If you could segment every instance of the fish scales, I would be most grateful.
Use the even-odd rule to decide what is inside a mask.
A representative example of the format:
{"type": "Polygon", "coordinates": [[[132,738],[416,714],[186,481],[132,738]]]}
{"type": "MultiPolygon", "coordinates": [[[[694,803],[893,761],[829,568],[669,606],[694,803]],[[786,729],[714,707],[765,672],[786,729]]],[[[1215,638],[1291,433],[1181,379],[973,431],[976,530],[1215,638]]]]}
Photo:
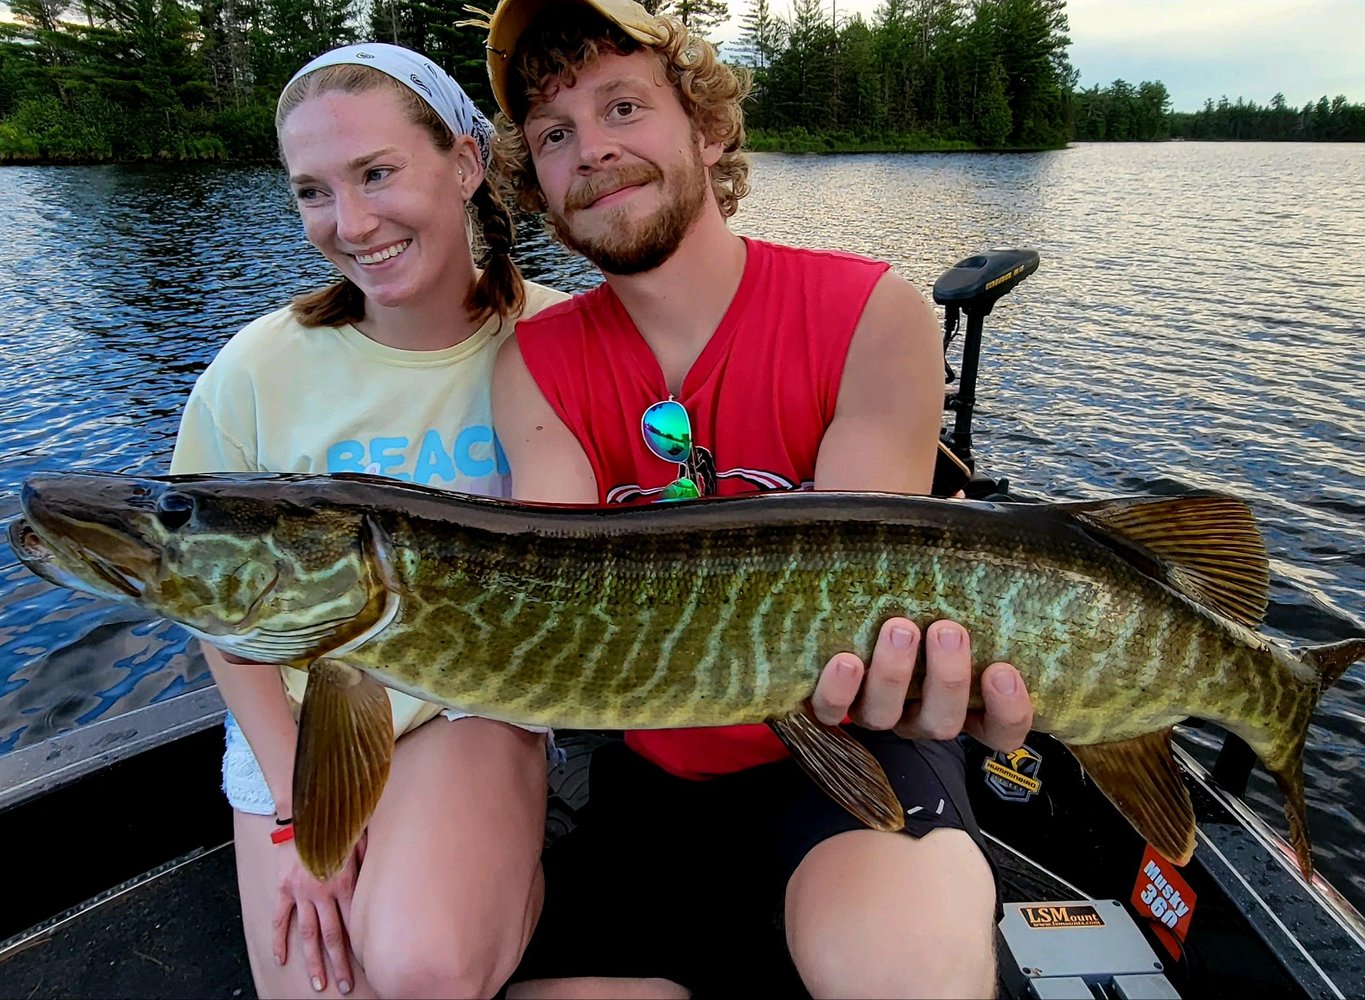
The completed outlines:
{"type": "Polygon", "coordinates": [[[300,856],[320,879],[338,871],[378,802],[392,749],[393,726],[377,683],[493,718],[563,727],[634,729],[769,721],[824,790],[874,829],[895,829],[904,819],[883,774],[837,736],[803,721],[800,710],[830,656],[846,649],[868,658],[880,625],[890,616],[958,620],[971,629],[975,671],[1004,659],[1020,668],[1033,699],[1035,726],[1066,742],[1101,789],[1158,849],[1182,864],[1195,850],[1194,817],[1169,746],[1171,726],[1193,715],[1221,724],[1250,743],[1284,792],[1290,835],[1302,872],[1312,872],[1302,779],[1303,742],[1320,693],[1365,653],[1365,637],[1290,652],[1253,631],[1265,608],[1268,573],[1264,546],[1244,503],[1216,495],[1028,505],[996,505],[873,494],[799,494],[587,511],[480,500],[364,476],[217,476],[148,478],[62,473],[26,481],[10,544],[25,565],[51,582],[132,603],[175,620],[233,655],[309,669],[294,782],[300,856]]]}
{"type": "MultiPolygon", "coordinates": [[[[628,728],[756,722],[799,705],[830,655],[846,647],[868,656],[879,622],[897,612],[925,623],[943,617],[972,622],[978,671],[996,659],[1012,658],[1025,674],[1040,721],[1061,737],[1085,744],[1124,737],[1195,714],[1222,722],[1229,688],[1255,697],[1257,719],[1273,719],[1291,700],[1246,645],[1247,637],[1104,552],[1106,574],[1095,574],[1096,550],[1060,533],[1054,544],[1040,546],[1036,534],[998,519],[972,531],[942,531],[936,526],[831,521],[794,529],[757,524],[708,534],[704,552],[686,532],[537,539],[535,557],[527,559],[525,542],[469,535],[421,547],[413,592],[440,594],[440,601],[405,603],[382,643],[349,656],[411,690],[436,691],[466,709],[546,724],[628,728]],[[481,657],[501,665],[495,673],[462,679],[442,665],[481,657]],[[1198,680],[1185,704],[1153,697],[1162,686],[1185,687],[1198,680]],[[472,609],[502,602],[496,629],[472,609]],[[1098,681],[1118,668],[1133,682],[1098,681]],[[886,574],[866,572],[880,562],[886,574]]],[[[390,529],[399,545],[414,528],[397,521],[390,529]]]]}

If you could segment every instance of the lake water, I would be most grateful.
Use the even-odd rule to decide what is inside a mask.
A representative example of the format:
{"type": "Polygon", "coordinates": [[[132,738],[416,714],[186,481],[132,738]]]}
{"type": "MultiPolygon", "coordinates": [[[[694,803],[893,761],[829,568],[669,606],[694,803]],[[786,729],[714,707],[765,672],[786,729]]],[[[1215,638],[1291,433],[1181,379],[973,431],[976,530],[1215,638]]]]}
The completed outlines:
{"type": "MultiPolygon", "coordinates": [[[[1172,144],[1085,145],[1050,154],[754,157],[753,188],[733,226],[743,233],[800,245],[836,247],[882,257],[926,291],[944,268],[982,248],[1030,246],[1043,255],[1039,271],[999,305],[987,323],[975,432],[983,466],[1025,493],[1072,499],[1217,487],[1245,497],[1260,519],[1271,556],[1272,596],[1267,632],[1317,643],[1359,632],[1365,588],[1365,239],[1365,145],[1172,144]]],[[[328,277],[328,267],[305,242],[280,172],[274,168],[74,167],[0,170],[0,522],[17,514],[17,486],[30,471],[60,469],[158,473],[168,464],[178,413],[194,379],[232,331],[328,277]]],[[[0,539],[0,754],[211,682],[201,660],[175,626],[49,587],[23,570],[0,539]]],[[[1326,696],[1310,734],[1306,757],[1311,826],[1321,868],[1361,909],[1365,906],[1365,671],[1359,664],[1326,696]]],[[[574,290],[595,284],[593,272],[528,228],[517,254],[529,277],[574,290]]],[[[1259,771],[1249,794],[1260,813],[1282,830],[1279,796],[1259,771]]]]}

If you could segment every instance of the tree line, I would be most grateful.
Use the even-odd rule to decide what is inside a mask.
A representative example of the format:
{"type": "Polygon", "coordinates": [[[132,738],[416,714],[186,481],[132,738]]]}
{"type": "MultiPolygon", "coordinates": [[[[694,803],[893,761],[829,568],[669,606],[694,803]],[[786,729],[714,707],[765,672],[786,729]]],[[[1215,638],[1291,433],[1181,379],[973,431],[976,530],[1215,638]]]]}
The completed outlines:
{"type": "Polygon", "coordinates": [[[1097,86],[1074,94],[1074,139],[1081,141],[1149,141],[1169,139],[1247,141],[1365,141],[1365,104],[1350,104],[1344,95],[1306,103],[1301,109],[1290,106],[1283,93],[1277,93],[1265,107],[1239,97],[1234,103],[1224,96],[1216,103],[1209,97],[1198,112],[1168,111],[1169,95],[1161,82],[1143,82],[1136,87],[1120,79],[1103,90],[1097,86]]]}
{"type": "MultiPolygon", "coordinates": [[[[722,57],[750,68],[755,81],[748,112],[753,147],[801,150],[876,148],[1052,148],[1079,139],[1227,138],[1360,140],[1365,110],[1341,97],[1294,111],[1278,96],[1268,107],[1224,100],[1191,114],[1171,113],[1165,87],[1158,82],[1077,90],[1078,75],[1069,62],[1065,0],[884,0],[870,18],[841,11],[837,0],[792,0],[781,14],[769,0],[747,0],[739,40],[722,45],[722,57]]],[[[452,73],[481,107],[493,107],[484,66],[484,31],[467,25],[466,0],[9,0],[15,21],[0,24],[0,161],[267,160],[274,157],[273,103],[292,73],[313,56],[336,45],[361,40],[392,41],[424,52],[452,73]]],[[[704,36],[728,19],[726,0],[647,0],[646,7],[677,16],[704,36]]]]}

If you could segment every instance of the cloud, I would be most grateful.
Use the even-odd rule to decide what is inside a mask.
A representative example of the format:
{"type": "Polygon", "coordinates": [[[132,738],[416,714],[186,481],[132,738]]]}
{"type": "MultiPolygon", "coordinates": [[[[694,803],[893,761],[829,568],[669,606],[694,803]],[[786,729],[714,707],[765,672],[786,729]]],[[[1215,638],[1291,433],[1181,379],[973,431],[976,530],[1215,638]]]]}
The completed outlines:
{"type": "Polygon", "coordinates": [[[1322,95],[1346,94],[1352,101],[1365,101],[1365,33],[1351,29],[1361,21],[1360,0],[1212,0],[1199,6],[1165,0],[1070,0],[1068,7],[1072,41],[1070,56],[1084,86],[1107,85],[1119,77],[1132,82],[1159,80],[1166,84],[1176,110],[1194,110],[1208,97],[1243,97],[1264,104],[1277,92],[1283,92],[1290,103],[1299,106],[1322,95]]]}
{"type": "MultiPolygon", "coordinates": [[[[1068,0],[1072,64],[1079,70],[1082,86],[1107,86],[1119,77],[1133,83],[1158,79],[1166,85],[1176,110],[1195,110],[1209,97],[1242,97],[1264,104],[1278,91],[1297,107],[1320,96],[1344,94],[1356,104],[1365,100],[1365,0],[1138,0],[1068,0]]],[[[836,0],[840,15],[859,13],[870,20],[882,0],[836,0]]],[[[748,0],[730,0],[732,22],[716,36],[729,41],[739,34],[734,24],[748,9],[748,0]]],[[[790,13],[785,0],[770,0],[770,7],[783,15],[790,13]]]]}

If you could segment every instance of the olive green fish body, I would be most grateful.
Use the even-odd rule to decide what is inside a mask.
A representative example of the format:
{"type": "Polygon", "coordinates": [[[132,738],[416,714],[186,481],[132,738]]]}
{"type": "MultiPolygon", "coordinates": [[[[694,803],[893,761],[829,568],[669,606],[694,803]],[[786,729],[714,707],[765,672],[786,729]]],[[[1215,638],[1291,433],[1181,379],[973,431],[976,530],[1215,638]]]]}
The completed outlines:
{"type": "Polygon", "coordinates": [[[768,499],[760,508],[718,504],[711,524],[694,512],[637,511],[630,518],[553,514],[531,515],[526,532],[450,531],[438,523],[396,518],[386,530],[404,559],[399,611],[383,633],[341,658],[398,688],[495,717],[570,727],[657,728],[757,722],[792,711],[809,695],[825,662],[842,649],[869,656],[879,626],[889,617],[902,614],[924,625],[943,617],[970,624],[977,671],[1006,658],[1021,669],[1033,698],[1038,726],[1071,743],[1097,743],[1152,732],[1192,715],[1231,725],[1261,748],[1275,742],[1271,729],[1316,699],[1310,672],[1269,642],[1149,579],[1065,521],[1056,509],[990,508],[957,503],[886,498],[863,502],[812,496],[768,499]]]}
{"type": "MultiPolygon", "coordinates": [[[[481,500],[364,476],[212,476],[151,479],[69,474],[26,482],[23,521],[10,528],[15,553],[48,580],[145,606],[242,657],[322,671],[330,693],[322,711],[348,725],[374,710],[350,705],[345,670],[358,670],[395,689],[493,718],[563,727],[627,729],[710,726],[789,719],[808,698],[826,661],[842,649],[869,658],[879,627],[890,617],[958,620],[970,630],[975,671],[1001,659],[1019,667],[1033,700],[1036,725],[1072,747],[1097,782],[1169,857],[1184,859],[1193,849],[1193,815],[1169,757],[1170,728],[1191,715],[1219,723],[1248,740],[1284,789],[1300,864],[1309,870],[1300,767],[1304,737],[1319,696],[1365,649],[1365,639],[1294,653],[1254,632],[1268,598],[1266,553],[1245,504],[1226,497],[1135,498],[1079,503],[994,505],[877,494],[783,494],[630,508],[570,509],[481,500]]],[[[320,871],[339,862],[367,813],[359,811],[324,849],[320,871]]],[[[378,729],[345,728],[374,742],[378,729]]]]}

